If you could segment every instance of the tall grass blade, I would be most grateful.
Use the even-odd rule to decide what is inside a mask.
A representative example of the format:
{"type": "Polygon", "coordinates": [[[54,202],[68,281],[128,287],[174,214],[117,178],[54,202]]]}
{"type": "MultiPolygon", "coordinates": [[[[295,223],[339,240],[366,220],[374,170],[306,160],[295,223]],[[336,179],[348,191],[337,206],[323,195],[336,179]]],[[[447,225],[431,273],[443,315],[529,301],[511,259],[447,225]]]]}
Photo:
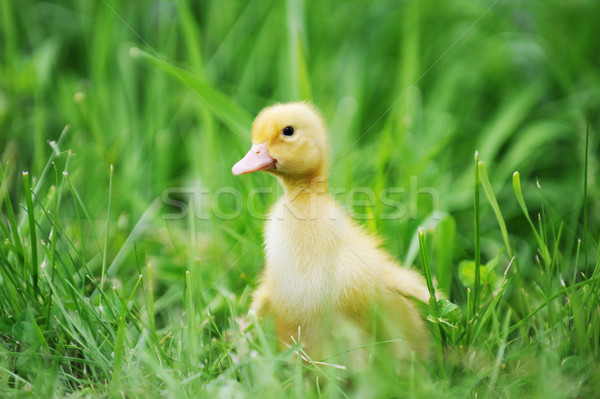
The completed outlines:
{"type": "Polygon", "coordinates": [[[292,95],[292,100],[297,101],[301,100],[308,101],[312,99],[310,80],[307,65],[306,54],[306,50],[302,35],[304,28],[304,0],[287,0],[287,16],[288,44],[289,62],[290,66],[289,71],[289,79],[292,95]]]}
{"type": "Polygon", "coordinates": [[[157,337],[156,331],[156,327],[154,307],[154,288],[153,283],[154,285],[153,270],[152,265],[148,262],[147,269],[147,291],[148,291],[146,307],[151,331],[153,337],[157,337]]]}
{"type": "Polygon", "coordinates": [[[451,292],[453,273],[453,258],[456,235],[456,223],[454,218],[450,215],[446,215],[443,220],[439,223],[437,233],[437,261],[436,274],[438,287],[449,299],[451,296],[451,292]]]}
{"type": "Polygon", "coordinates": [[[516,197],[519,204],[526,218],[529,223],[538,243],[543,259],[546,265],[550,265],[551,261],[551,257],[548,250],[546,245],[537,230],[534,224],[529,215],[523,196],[521,188],[519,171],[513,174],[513,186],[516,197]]]}
{"type": "MultiPolygon", "coordinates": [[[[24,260],[25,252],[21,238],[19,234],[19,229],[17,225],[11,201],[7,194],[4,198],[4,202],[9,225],[12,235],[14,251],[17,259],[17,263],[24,264],[24,260]]],[[[6,183],[6,179],[1,164],[0,165],[0,183],[3,187],[6,183]]]]}
{"type": "Polygon", "coordinates": [[[33,194],[31,190],[31,175],[27,172],[23,172],[23,179],[25,190],[29,227],[31,258],[32,289],[35,297],[39,296],[39,289],[38,285],[39,273],[38,254],[36,228],[34,209],[32,197],[33,194]]]}
{"type": "MultiPolygon", "coordinates": [[[[430,310],[433,314],[435,318],[438,319],[438,301],[436,297],[435,288],[433,284],[430,264],[425,241],[425,234],[422,228],[419,228],[418,232],[420,248],[426,282],[430,295],[429,304],[430,310]]],[[[446,368],[444,360],[443,345],[442,346],[443,338],[443,333],[439,323],[436,319],[434,323],[434,329],[436,337],[434,339],[437,352],[437,358],[442,378],[446,378],[446,368]]]]}
{"type": "Polygon", "coordinates": [[[2,23],[0,27],[2,29],[4,46],[5,60],[17,61],[19,57],[16,57],[18,40],[19,34],[17,29],[18,21],[16,15],[13,11],[13,7],[15,7],[16,3],[7,1],[3,1],[0,5],[2,23]]]}
{"type": "Polygon", "coordinates": [[[419,242],[421,255],[423,263],[423,267],[427,286],[430,296],[430,301],[436,301],[435,290],[433,283],[431,270],[425,243],[425,234],[423,228],[419,228],[418,231],[419,242]]]}
{"type": "Polygon", "coordinates": [[[500,209],[499,205],[495,196],[490,182],[488,176],[486,168],[484,162],[480,161],[478,165],[480,182],[494,212],[500,227],[502,235],[509,257],[512,258],[513,256],[513,252],[509,241],[508,234],[505,222],[500,209]]]}
{"type": "Polygon", "coordinates": [[[144,51],[137,48],[132,48],[130,52],[131,56],[138,58],[168,74],[185,85],[196,94],[196,96],[210,108],[242,141],[247,142],[249,135],[249,127],[251,126],[253,118],[247,111],[224,94],[212,86],[183,69],[170,64],[162,59],[151,55],[144,51]]]}
{"type": "Polygon", "coordinates": [[[188,363],[187,368],[187,372],[191,375],[193,360],[197,353],[197,348],[196,344],[197,336],[195,321],[195,306],[193,298],[194,298],[191,279],[190,271],[185,271],[186,293],[186,303],[187,325],[187,341],[188,346],[187,353],[187,359],[188,363]]]}
{"type": "Polygon", "coordinates": [[[121,315],[118,320],[118,327],[117,336],[114,348],[114,354],[113,367],[111,376],[114,389],[118,390],[121,385],[122,367],[124,352],[124,344],[126,331],[125,316],[121,315]]]}
{"type": "Polygon", "coordinates": [[[583,189],[584,195],[583,202],[583,238],[584,260],[584,268],[586,276],[589,277],[588,250],[588,181],[588,165],[589,147],[590,125],[590,116],[588,113],[587,124],[585,145],[584,168],[584,176],[583,189]]]}
{"type": "Polygon", "coordinates": [[[481,265],[480,252],[480,209],[479,186],[479,154],[476,150],[475,154],[474,167],[474,247],[475,255],[474,253],[475,269],[474,287],[473,298],[473,316],[476,318],[479,310],[480,284],[480,269],[481,265]]]}
{"type": "Polygon", "coordinates": [[[112,194],[113,174],[114,168],[112,164],[110,166],[109,185],[108,202],[106,224],[105,231],[104,252],[103,250],[102,264],[100,286],[100,291],[103,292],[103,287],[104,281],[107,262],[108,244],[110,228],[110,218],[112,198],[112,194]]]}

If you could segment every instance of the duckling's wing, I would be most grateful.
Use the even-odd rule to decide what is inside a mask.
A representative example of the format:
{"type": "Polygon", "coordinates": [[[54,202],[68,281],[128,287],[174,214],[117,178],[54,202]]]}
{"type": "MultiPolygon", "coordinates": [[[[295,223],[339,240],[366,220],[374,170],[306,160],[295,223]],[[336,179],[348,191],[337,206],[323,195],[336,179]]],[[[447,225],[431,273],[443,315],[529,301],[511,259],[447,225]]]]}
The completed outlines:
{"type": "Polygon", "coordinates": [[[429,302],[430,295],[426,285],[425,279],[418,272],[392,263],[384,266],[382,272],[382,277],[383,279],[391,289],[406,297],[411,297],[425,303],[429,302]]]}

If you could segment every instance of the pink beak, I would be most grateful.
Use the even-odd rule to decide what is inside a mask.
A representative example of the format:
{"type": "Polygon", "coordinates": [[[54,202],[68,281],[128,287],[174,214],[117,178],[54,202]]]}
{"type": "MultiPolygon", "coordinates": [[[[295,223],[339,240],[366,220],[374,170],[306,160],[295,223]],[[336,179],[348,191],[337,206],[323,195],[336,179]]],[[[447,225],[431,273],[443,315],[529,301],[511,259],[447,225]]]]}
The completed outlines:
{"type": "Polygon", "coordinates": [[[259,144],[253,144],[249,152],[238,162],[233,166],[232,171],[234,175],[239,175],[263,170],[275,168],[276,162],[269,154],[268,149],[267,140],[263,143],[259,144]]]}

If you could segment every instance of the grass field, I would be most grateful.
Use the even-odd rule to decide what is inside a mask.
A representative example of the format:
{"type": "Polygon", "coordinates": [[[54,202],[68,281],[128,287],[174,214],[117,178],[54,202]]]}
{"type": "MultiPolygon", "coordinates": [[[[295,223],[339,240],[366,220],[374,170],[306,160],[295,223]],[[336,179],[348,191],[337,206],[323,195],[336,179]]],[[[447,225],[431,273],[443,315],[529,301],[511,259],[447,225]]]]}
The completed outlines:
{"type": "Polygon", "coordinates": [[[600,396],[600,192],[598,188],[600,108],[600,3],[594,0],[527,2],[495,0],[338,2],[330,1],[57,1],[0,1],[0,397],[379,397],[588,398],[600,396]],[[234,178],[230,167],[249,150],[252,118],[266,104],[307,99],[320,109],[329,126],[331,150],[330,188],[366,228],[385,239],[384,247],[399,260],[431,275],[450,300],[425,308],[437,349],[431,362],[399,360],[373,349],[379,360],[361,372],[296,360],[297,347],[279,350],[271,323],[259,324],[247,314],[250,296],[263,266],[262,228],[267,210],[281,192],[274,178],[263,173],[234,178]],[[400,205],[393,216],[378,197],[391,189],[400,205]],[[366,195],[353,202],[347,198],[357,187],[366,195]]]}

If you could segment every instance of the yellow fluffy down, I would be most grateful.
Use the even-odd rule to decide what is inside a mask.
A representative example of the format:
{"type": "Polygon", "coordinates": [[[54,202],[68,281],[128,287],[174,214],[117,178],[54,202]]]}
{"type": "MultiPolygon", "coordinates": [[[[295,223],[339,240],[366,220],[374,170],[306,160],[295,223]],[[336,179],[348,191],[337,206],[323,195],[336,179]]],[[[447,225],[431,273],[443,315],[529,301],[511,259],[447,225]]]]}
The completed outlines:
{"type": "Polygon", "coordinates": [[[328,146],[325,126],[315,109],[304,103],[277,104],[263,110],[257,117],[252,128],[252,143],[268,143],[268,154],[277,161],[275,168],[267,171],[278,177],[285,189],[285,193],[273,207],[265,226],[265,249],[266,261],[260,284],[253,294],[251,309],[260,317],[273,317],[279,339],[283,345],[290,344],[299,337],[303,347],[312,359],[339,360],[330,357],[343,352],[351,358],[363,358],[375,348],[385,348],[404,358],[412,351],[425,358],[430,352],[430,334],[421,315],[414,304],[415,299],[427,303],[430,297],[422,275],[415,271],[401,266],[379,247],[379,240],[367,233],[346,214],[327,193],[328,146]],[[292,126],[296,131],[290,138],[281,134],[285,126],[292,126]]]}

